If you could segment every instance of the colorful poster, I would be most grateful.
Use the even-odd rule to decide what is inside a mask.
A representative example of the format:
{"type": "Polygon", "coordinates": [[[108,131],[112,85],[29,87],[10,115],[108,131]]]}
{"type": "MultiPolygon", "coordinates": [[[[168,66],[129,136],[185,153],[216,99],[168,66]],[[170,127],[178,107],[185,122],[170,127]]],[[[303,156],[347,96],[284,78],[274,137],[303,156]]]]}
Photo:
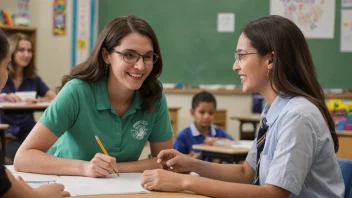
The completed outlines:
{"type": "Polygon", "coordinates": [[[97,10],[96,6],[97,4],[96,0],[73,0],[73,37],[72,44],[73,48],[72,55],[72,66],[74,66],[85,61],[90,54],[93,45],[97,30],[96,23],[96,16],[97,10]]]}
{"type": "Polygon", "coordinates": [[[16,15],[14,23],[15,25],[28,26],[30,25],[30,21],[29,6],[30,0],[17,0],[17,4],[16,15]]]}
{"type": "Polygon", "coordinates": [[[341,7],[344,8],[352,8],[352,0],[341,0],[341,7]]]}
{"type": "Polygon", "coordinates": [[[352,10],[341,10],[341,32],[340,51],[343,52],[352,52],[352,10]]]}
{"type": "Polygon", "coordinates": [[[60,36],[62,36],[66,35],[66,0],[54,0],[53,3],[53,35],[60,36]]]}
{"type": "Polygon", "coordinates": [[[270,15],[280,15],[285,17],[293,21],[302,31],[306,38],[326,38],[324,39],[334,38],[335,7],[335,0],[307,0],[303,1],[299,0],[270,0],[270,15]]]}

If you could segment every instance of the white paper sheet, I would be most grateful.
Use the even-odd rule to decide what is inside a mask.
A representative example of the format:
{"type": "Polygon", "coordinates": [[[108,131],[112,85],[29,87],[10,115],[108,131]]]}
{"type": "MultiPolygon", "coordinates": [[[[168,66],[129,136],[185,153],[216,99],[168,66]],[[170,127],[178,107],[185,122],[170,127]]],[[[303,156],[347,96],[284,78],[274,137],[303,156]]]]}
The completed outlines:
{"type": "Polygon", "coordinates": [[[26,183],[32,187],[36,188],[49,183],[62,183],[65,187],[65,191],[68,191],[72,196],[87,195],[117,194],[128,194],[149,193],[149,191],[144,189],[141,185],[141,179],[142,173],[120,173],[120,177],[115,174],[112,174],[105,178],[95,178],[75,176],[67,176],[47,175],[18,172],[14,170],[13,166],[5,166],[13,175],[17,176],[21,176],[26,183]]]}
{"type": "Polygon", "coordinates": [[[77,195],[88,195],[111,194],[129,194],[146,193],[150,193],[141,186],[141,179],[142,173],[120,173],[120,176],[113,174],[105,178],[95,178],[72,176],[59,176],[64,185],[67,185],[72,193],[72,194],[77,195]]]}
{"type": "Polygon", "coordinates": [[[289,19],[293,21],[302,31],[306,38],[312,38],[329,39],[334,38],[335,9],[336,4],[335,0],[329,0],[325,1],[319,0],[307,1],[285,0],[270,0],[270,15],[280,15],[289,19]]]}
{"type": "Polygon", "coordinates": [[[340,51],[343,52],[352,52],[352,9],[347,10],[347,9],[345,10],[341,10],[341,32],[340,47],[340,51]]]}

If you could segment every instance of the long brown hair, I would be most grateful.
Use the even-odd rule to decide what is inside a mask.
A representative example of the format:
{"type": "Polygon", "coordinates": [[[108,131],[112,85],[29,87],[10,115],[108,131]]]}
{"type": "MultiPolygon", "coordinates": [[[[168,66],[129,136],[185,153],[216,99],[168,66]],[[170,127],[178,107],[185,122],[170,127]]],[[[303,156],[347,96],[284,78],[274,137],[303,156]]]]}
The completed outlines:
{"type": "Polygon", "coordinates": [[[157,100],[161,97],[162,87],[158,79],[162,71],[162,58],[157,37],[150,25],[144,20],[135,16],[123,16],[112,19],[103,29],[98,38],[90,56],[84,62],[73,67],[69,75],[65,75],[62,79],[62,85],[58,88],[58,92],[70,80],[74,78],[80,79],[89,82],[94,82],[99,80],[108,74],[108,69],[102,55],[102,48],[105,48],[110,54],[116,46],[120,45],[123,38],[131,33],[135,32],[150,38],[153,44],[154,53],[159,55],[157,62],[153,65],[153,69],[138,91],[142,94],[143,100],[141,107],[143,111],[151,111],[153,106],[157,100]]]}
{"type": "Polygon", "coordinates": [[[18,48],[18,45],[21,40],[29,41],[31,43],[33,54],[32,52],[32,57],[28,65],[29,66],[24,67],[23,74],[23,78],[26,79],[33,79],[37,77],[37,69],[34,63],[34,48],[33,43],[29,36],[25,34],[21,33],[15,33],[13,34],[12,34],[8,37],[10,45],[11,60],[12,60],[8,67],[8,74],[11,79],[13,79],[15,76],[15,71],[16,63],[14,58],[14,54],[15,54],[18,48]]]}
{"type": "Polygon", "coordinates": [[[287,97],[302,96],[314,104],[321,112],[329,128],[334,144],[335,153],[337,152],[339,147],[339,142],[336,134],[334,122],[329,112],[325,102],[325,95],[317,79],[317,76],[311,54],[307,43],[303,34],[297,26],[290,20],[280,16],[273,15],[264,17],[251,22],[245,26],[243,32],[251,42],[251,44],[257,51],[259,55],[264,56],[274,51],[273,62],[273,67],[270,72],[271,86],[276,93],[283,97],[287,97]]]}

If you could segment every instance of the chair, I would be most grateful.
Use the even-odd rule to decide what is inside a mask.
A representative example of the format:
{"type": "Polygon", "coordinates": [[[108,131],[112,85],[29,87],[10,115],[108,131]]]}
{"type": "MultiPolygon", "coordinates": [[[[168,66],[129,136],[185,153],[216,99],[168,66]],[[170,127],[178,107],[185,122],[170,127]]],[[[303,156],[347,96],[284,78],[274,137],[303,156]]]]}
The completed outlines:
{"type": "Polygon", "coordinates": [[[352,198],[352,160],[342,159],[343,158],[338,158],[338,162],[341,169],[344,181],[345,187],[345,194],[344,198],[352,198]]]}

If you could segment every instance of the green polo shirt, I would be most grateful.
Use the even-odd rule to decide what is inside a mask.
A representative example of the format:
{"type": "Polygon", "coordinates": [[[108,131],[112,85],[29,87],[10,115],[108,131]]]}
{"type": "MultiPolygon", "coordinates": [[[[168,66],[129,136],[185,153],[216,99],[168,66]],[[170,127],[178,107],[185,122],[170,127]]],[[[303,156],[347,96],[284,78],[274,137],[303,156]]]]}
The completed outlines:
{"type": "Polygon", "coordinates": [[[152,143],[165,141],[171,138],[173,134],[168,109],[164,91],[162,97],[155,104],[152,112],[145,112],[141,110],[140,105],[142,101],[142,97],[138,91],[135,92],[132,104],[121,119],[115,112],[108,98],[107,85],[107,79],[104,78],[97,82],[91,83],[76,79],[70,80],[63,88],[41,117],[40,121],[60,138],[57,141],[48,151],[49,154],[63,158],[77,159],[89,161],[94,157],[96,153],[103,153],[95,138],[95,134],[99,137],[110,156],[116,157],[117,161],[124,162],[138,160],[143,149],[147,141],[152,143]]]}

